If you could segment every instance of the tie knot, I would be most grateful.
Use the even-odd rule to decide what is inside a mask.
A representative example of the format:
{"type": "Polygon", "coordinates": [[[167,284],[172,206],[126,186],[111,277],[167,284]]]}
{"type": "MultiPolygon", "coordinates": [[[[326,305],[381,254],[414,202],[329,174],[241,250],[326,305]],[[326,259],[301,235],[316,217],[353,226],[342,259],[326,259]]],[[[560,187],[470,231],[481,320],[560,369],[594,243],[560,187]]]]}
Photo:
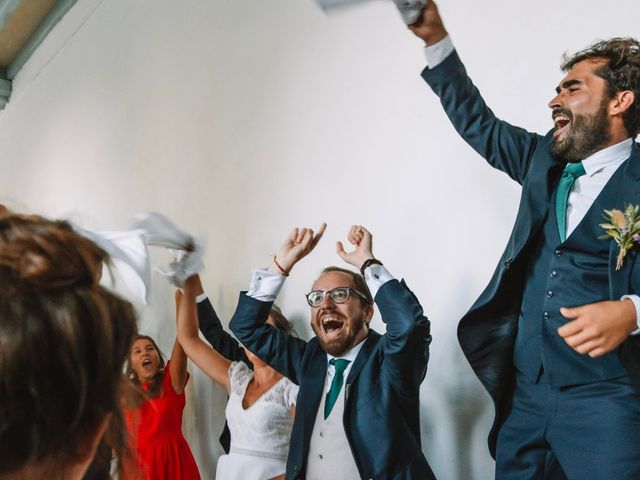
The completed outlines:
{"type": "Polygon", "coordinates": [[[343,373],[347,366],[350,362],[350,360],[333,358],[329,361],[330,365],[334,366],[337,373],[343,373]]]}
{"type": "Polygon", "coordinates": [[[565,167],[563,171],[563,175],[567,174],[575,178],[578,178],[586,173],[582,162],[577,162],[573,163],[568,163],[565,167]]]}

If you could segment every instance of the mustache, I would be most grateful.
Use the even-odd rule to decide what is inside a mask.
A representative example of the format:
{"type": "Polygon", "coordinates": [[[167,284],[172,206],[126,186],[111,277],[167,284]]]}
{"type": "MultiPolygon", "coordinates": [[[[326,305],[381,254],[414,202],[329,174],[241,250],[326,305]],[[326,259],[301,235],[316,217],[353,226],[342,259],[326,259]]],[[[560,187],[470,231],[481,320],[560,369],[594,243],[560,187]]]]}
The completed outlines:
{"type": "Polygon", "coordinates": [[[557,115],[562,115],[566,117],[571,121],[573,121],[573,115],[571,111],[560,107],[557,107],[552,110],[552,120],[554,120],[557,115]]]}
{"type": "Polygon", "coordinates": [[[330,308],[321,308],[317,313],[315,317],[315,321],[320,322],[321,317],[325,315],[326,314],[330,314],[335,316],[339,319],[344,320],[347,318],[340,311],[334,308],[328,307],[330,308]]]}

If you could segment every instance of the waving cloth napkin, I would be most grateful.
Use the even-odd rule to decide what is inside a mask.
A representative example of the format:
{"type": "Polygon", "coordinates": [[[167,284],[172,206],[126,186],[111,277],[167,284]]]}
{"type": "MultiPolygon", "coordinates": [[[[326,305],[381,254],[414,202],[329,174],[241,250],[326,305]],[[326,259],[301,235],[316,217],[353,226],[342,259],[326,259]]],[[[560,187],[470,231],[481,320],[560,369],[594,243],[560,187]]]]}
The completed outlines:
{"type": "Polygon", "coordinates": [[[124,231],[92,232],[81,228],[76,225],[72,225],[74,230],[79,234],[91,240],[103,249],[110,256],[113,269],[117,271],[125,284],[136,299],[144,304],[149,304],[150,286],[151,280],[149,256],[146,245],[143,240],[144,232],[139,230],[124,231]]]}
{"type": "MultiPolygon", "coordinates": [[[[419,19],[422,9],[427,5],[427,0],[393,0],[401,15],[405,23],[408,25],[415,23],[419,19]]],[[[336,7],[347,6],[371,0],[316,0],[316,2],[322,9],[326,11],[336,7]]]]}
{"type": "Polygon", "coordinates": [[[164,215],[154,212],[144,212],[135,216],[135,228],[142,232],[142,241],[147,245],[165,247],[173,251],[177,259],[172,262],[164,269],[156,268],[159,273],[166,277],[175,287],[182,287],[186,279],[204,269],[203,256],[203,247],[195,241],[193,236],[181,230],[164,215]]]}

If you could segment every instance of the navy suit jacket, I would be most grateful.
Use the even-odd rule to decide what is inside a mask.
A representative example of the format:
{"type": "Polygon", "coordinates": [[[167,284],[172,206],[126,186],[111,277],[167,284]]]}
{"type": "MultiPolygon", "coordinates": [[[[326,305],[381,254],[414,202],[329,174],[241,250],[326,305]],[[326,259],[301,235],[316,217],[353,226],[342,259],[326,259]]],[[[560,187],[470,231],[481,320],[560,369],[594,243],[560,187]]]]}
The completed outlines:
{"type": "Polygon", "coordinates": [[[232,335],[225,331],[217,314],[208,297],[197,304],[197,309],[199,328],[205,338],[219,354],[228,359],[234,361],[242,361],[252,368],[252,365],[239,343],[232,335]]]}
{"type": "MultiPolygon", "coordinates": [[[[426,480],[435,478],[421,450],[419,420],[419,387],[426,373],[430,335],[430,325],[417,299],[404,283],[393,279],[383,285],[376,295],[375,301],[387,326],[387,334],[381,335],[371,330],[352,367],[345,383],[345,408],[343,420],[345,432],[361,477],[367,479],[426,480]]],[[[316,337],[307,342],[291,336],[265,323],[272,303],[259,301],[241,293],[238,307],[230,323],[232,331],[244,345],[274,368],[300,386],[287,466],[286,480],[305,478],[306,464],[312,432],[324,389],[327,367],[327,357],[316,337]]]]}
{"type": "MultiPolygon", "coordinates": [[[[497,432],[507,412],[514,375],[513,352],[528,260],[527,247],[543,224],[552,204],[552,195],[564,165],[552,157],[550,150],[552,131],[543,136],[528,132],[496,118],[468,77],[465,69],[455,51],[444,62],[432,69],[426,68],[421,75],[439,97],[447,115],[462,138],[493,166],[505,172],[522,186],[522,194],[515,224],[506,248],[487,287],[459,323],[458,336],[462,349],[475,372],[493,399],[496,410],[496,416],[489,438],[489,447],[494,458],[497,432]]],[[[615,270],[618,247],[611,241],[609,256],[609,299],[618,300],[623,294],[640,293],[640,267],[636,267],[637,251],[633,250],[627,257],[621,270],[615,270]]],[[[625,167],[623,184],[619,191],[616,203],[607,207],[622,209],[626,203],[640,204],[640,149],[634,144],[631,156],[625,167]]],[[[640,391],[640,337],[631,336],[618,348],[618,354],[636,388],[640,391]]]]}

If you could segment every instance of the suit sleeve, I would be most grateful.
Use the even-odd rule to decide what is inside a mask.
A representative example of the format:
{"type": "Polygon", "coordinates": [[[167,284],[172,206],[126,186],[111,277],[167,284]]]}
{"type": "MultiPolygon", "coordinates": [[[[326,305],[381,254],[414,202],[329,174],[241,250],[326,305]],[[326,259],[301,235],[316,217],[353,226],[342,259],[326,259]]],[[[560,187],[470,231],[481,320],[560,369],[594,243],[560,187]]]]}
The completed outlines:
{"type": "Polygon", "coordinates": [[[519,183],[523,184],[533,153],[542,137],[498,119],[488,107],[468,76],[465,68],[455,51],[447,59],[432,69],[426,68],[422,73],[422,77],[439,97],[445,111],[458,133],[470,146],[493,166],[503,171],[519,183]]]}
{"type": "Polygon", "coordinates": [[[235,336],[246,348],[263,361],[298,385],[302,376],[302,364],[307,342],[292,336],[266,323],[273,303],[255,299],[242,292],[240,296],[238,306],[230,322],[230,327],[235,336]]]}
{"type": "Polygon", "coordinates": [[[241,361],[250,364],[244,352],[239,343],[229,333],[225,331],[217,314],[208,297],[202,301],[197,303],[197,308],[199,328],[205,338],[217,352],[227,359],[234,361],[241,361]]]}
{"type": "Polygon", "coordinates": [[[394,279],[384,284],[377,293],[375,300],[381,313],[382,318],[387,327],[387,331],[383,338],[383,351],[384,357],[383,370],[388,376],[391,383],[402,396],[415,396],[417,390],[425,377],[429,356],[429,346],[431,342],[430,327],[430,322],[424,315],[423,310],[416,297],[408,288],[404,281],[400,282],[394,279]]]}

